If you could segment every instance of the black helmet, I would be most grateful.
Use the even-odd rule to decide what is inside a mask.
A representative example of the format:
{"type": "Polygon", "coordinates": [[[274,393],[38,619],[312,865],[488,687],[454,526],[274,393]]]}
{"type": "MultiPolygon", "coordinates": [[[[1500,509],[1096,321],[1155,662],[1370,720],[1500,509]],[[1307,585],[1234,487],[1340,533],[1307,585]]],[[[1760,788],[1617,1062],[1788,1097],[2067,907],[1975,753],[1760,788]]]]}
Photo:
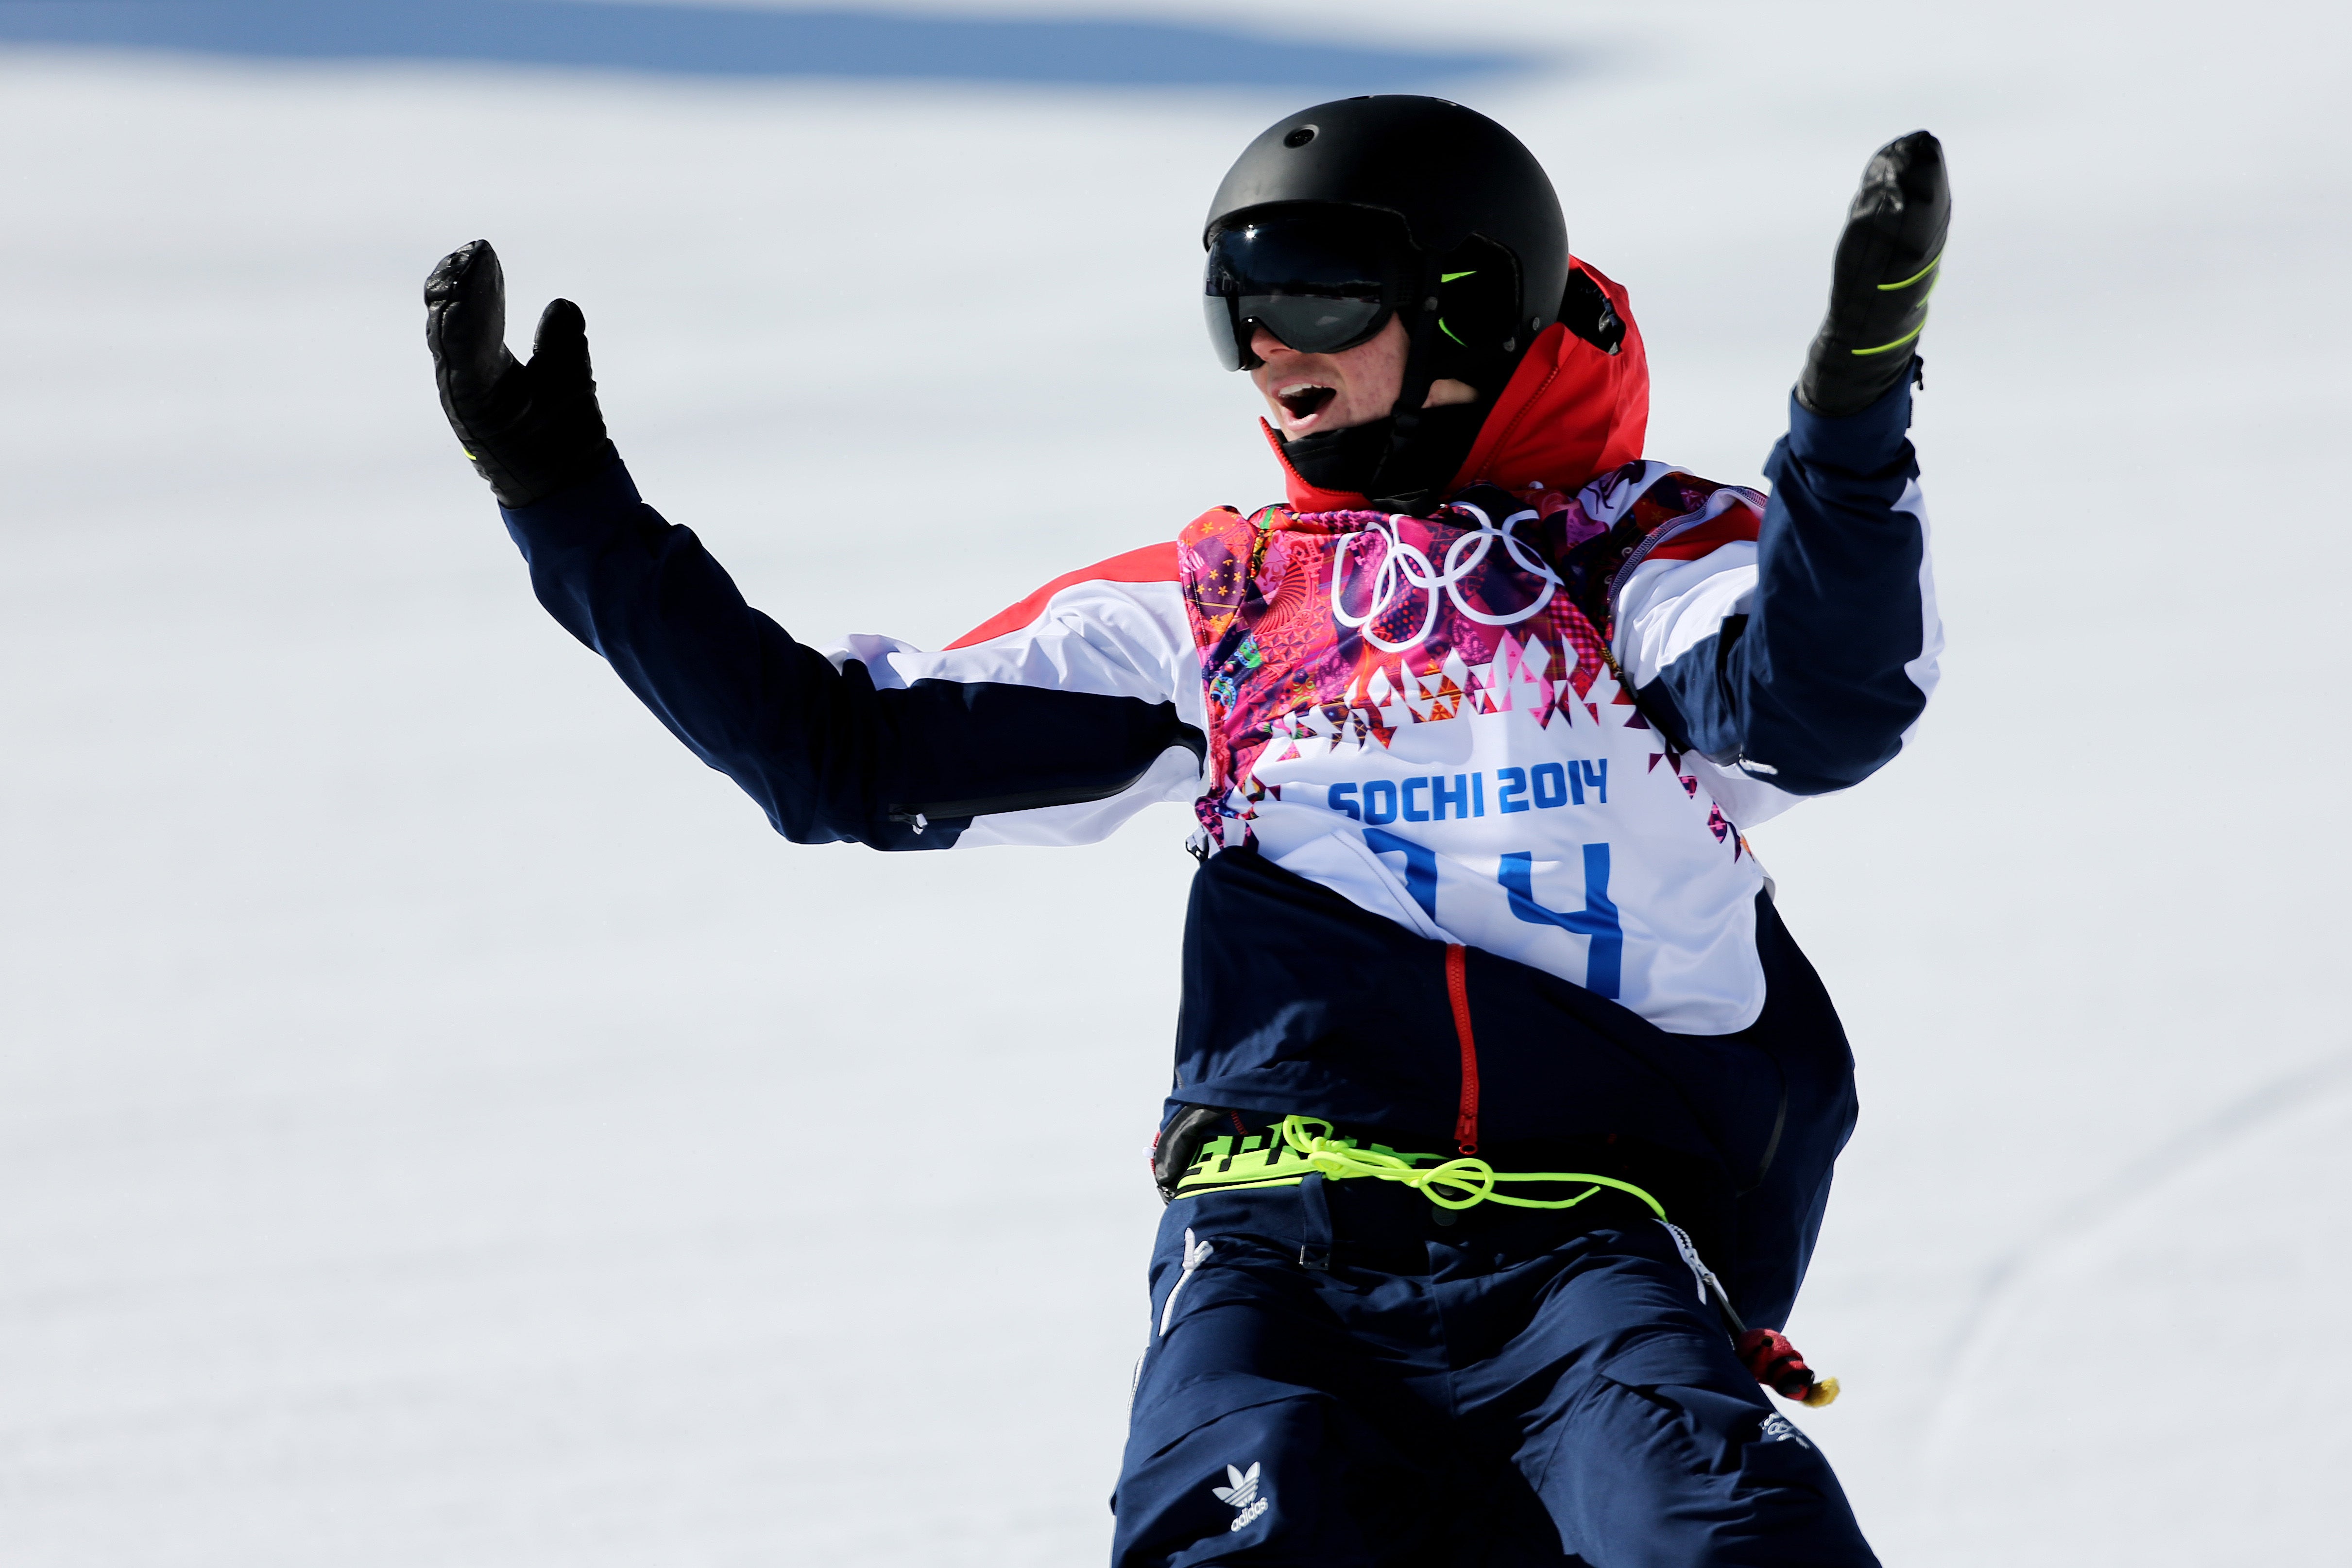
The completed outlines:
{"type": "Polygon", "coordinates": [[[1392,316],[1402,319],[1412,342],[1401,394],[1387,421],[1285,444],[1295,467],[1311,482],[1419,506],[1451,478],[1475,440],[1478,426],[1534,337],[1559,318],[1570,276],[1563,213],[1549,180],[1528,150],[1500,125],[1454,102],[1418,96],[1380,94],[1320,104],[1286,117],[1256,138],[1223,179],[1202,235],[1208,258],[1204,300],[1213,343],[1229,370],[1256,365],[1248,345],[1258,325],[1303,352],[1335,353],[1374,337],[1392,316]],[[1423,410],[1431,383],[1447,375],[1469,383],[1479,395],[1473,405],[1423,410]]]}

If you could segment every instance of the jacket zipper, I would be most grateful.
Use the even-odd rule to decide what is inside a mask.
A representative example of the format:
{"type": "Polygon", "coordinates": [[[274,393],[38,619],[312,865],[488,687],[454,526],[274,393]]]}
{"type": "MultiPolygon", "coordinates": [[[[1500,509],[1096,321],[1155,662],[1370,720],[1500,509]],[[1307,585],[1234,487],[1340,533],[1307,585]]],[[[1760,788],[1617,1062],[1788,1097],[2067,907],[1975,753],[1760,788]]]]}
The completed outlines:
{"type": "Polygon", "coordinates": [[[961,800],[887,804],[884,809],[887,821],[913,825],[919,832],[933,822],[1089,803],[1111,797],[1133,787],[1158,762],[1154,761],[1128,780],[1111,786],[1087,785],[1038,790],[961,800]]]}
{"type": "Polygon", "coordinates": [[[936,822],[1089,803],[1120,795],[1144,778],[1168,751],[1181,747],[1203,761],[1209,752],[1205,736],[1191,725],[1180,725],[1175,735],[1127,779],[1108,784],[1069,785],[957,800],[887,803],[883,811],[887,821],[911,826],[918,834],[936,822]]]}
{"type": "Polygon", "coordinates": [[[886,820],[922,827],[940,821],[1088,803],[1110,797],[1130,787],[1149,771],[1149,766],[1131,778],[1112,787],[1091,785],[1037,790],[961,800],[887,804],[885,810],[886,820]]]}
{"type": "Polygon", "coordinates": [[[1617,614],[1619,588],[1625,579],[1659,547],[1679,534],[1699,525],[1703,520],[1685,517],[1654,531],[1625,553],[1611,580],[1606,598],[1610,628],[1613,629],[1617,614]]]}
{"type": "MultiPolygon", "coordinates": [[[[1685,532],[1716,520],[1723,514],[1717,512],[1715,517],[1687,516],[1676,520],[1649,535],[1624,555],[1610,583],[1606,597],[1609,626],[1601,629],[1606,645],[1607,638],[1613,630],[1617,615],[1619,589],[1625,579],[1662,545],[1685,532]]],[[[1734,504],[1748,504],[1743,500],[1734,504]]]]}
{"type": "Polygon", "coordinates": [[[1461,943],[1448,944],[1445,961],[1447,989],[1461,1058],[1460,1091],[1454,1136],[1461,1155],[1475,1155],[1478,1146],[1478,1115],[1480,1093],[1478,1062],[1467,994],[1465,948],[1461,943]]]}

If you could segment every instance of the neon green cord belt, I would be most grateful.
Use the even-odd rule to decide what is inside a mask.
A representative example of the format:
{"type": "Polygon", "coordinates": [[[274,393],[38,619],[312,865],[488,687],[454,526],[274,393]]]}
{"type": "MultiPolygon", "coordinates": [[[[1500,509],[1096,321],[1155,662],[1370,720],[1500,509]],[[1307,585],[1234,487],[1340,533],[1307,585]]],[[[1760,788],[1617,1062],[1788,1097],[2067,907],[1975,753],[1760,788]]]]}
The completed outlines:
{"type": "Polygon", "coordinates": [[[1333,1138],[1331,1122],[1293,1114],[1265,1134],[1215,1138],[1205,1144],[1179,1183],[1175,1195],[1179,1200],[1210,1192],[1294,1185],[1313,1173],[1330,1180],[1370,1178],[1396,1183],[1417,1191],[1437,1206],[1459,1211],[1486,1201],[1517,1208],[1559,1210],[1575,1207],[1606,1188],[1638,1197],[1661,1221],[1666,1217],[1663,1206],[1643,1189],[1615,1178],[1585,1173],[1502,1173],[1479,1158],[1399,1152],[1381,1144],[1360,1145],[1352,1139],[1333,1138]],[[1497,1190],[1499,1184],[1584,1184],[1585,1190],[1567,1198],[1550,1199],[1518,1196],[1497,1190]]]}

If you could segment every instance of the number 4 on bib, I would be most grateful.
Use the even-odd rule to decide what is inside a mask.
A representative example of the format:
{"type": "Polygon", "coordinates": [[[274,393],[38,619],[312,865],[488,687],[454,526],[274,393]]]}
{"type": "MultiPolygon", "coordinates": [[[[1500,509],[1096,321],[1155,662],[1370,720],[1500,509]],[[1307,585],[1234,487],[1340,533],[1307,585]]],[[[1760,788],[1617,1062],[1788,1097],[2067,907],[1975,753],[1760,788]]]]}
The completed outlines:
{"type": "Polygon", "coordinates": [[[1507,894],[1512,913],[1524,922],[1552,925],[1590,939],[1585,988],[1612,1000],[1620,995],[1623,938],[1619,911],[1608,894],[1611,858],[1610,846],[1602,842],[1582,846],[1586,906],[1580,910],[1558,912],[1537,902],[1532,889],[1532,852],[1517,852],[1502,855],[1497,878],[1507,894]]]}

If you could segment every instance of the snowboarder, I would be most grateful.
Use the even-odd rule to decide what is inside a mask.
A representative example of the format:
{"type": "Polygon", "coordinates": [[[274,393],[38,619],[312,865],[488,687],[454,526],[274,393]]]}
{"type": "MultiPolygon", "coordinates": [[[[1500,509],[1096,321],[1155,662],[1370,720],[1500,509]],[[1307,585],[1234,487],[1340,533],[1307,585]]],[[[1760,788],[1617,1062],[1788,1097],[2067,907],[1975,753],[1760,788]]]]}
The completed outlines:
{"type": "Polygon", "coordinates": [[[507,352],[499,261],[478,240],[443,260],[425,289],[441,405],[501,507],[541,600],[694,752],[746,789],[788,838],[907,850],[1097,840],[1150,801],[1193,801],[1198,821],[1174,1074],[1152,1165],[1168,1206],[1150,1268],[1152,1311],[1114,1505],[1117,1564],[1863,1564],[1875,1562],[1821,1451],[1757,1385],[1817,1404],[1830,1393],[1781,1338],[1856,1111],[1849,1045],[1740,831],[1807,797],[1854,785],[1895,755],[1927,701],[1940,644],[1909,425],[1916,348],[1949,212],[1939,144],[1916,132],[1872,158],[1837,249],[1829,314],[1802,367],[1764,495],[1643,459],[1647,363],[1625,289],[1570,250],[1559,199],[1534,156],[1498,124],[1440,100],[1385,95],[1317,105],[1269,127],[1229,172],[1208,213],[1204,306],[1215,353],[1262,393],[1286,499],[1252,512],[1212,509],[1179,534],[1055,580],[939,652],[868,636],[820,653],[748,606],[695,535],[646,506],[604,432],[578,307],[549,305],[528,364],[507,352]]]}

